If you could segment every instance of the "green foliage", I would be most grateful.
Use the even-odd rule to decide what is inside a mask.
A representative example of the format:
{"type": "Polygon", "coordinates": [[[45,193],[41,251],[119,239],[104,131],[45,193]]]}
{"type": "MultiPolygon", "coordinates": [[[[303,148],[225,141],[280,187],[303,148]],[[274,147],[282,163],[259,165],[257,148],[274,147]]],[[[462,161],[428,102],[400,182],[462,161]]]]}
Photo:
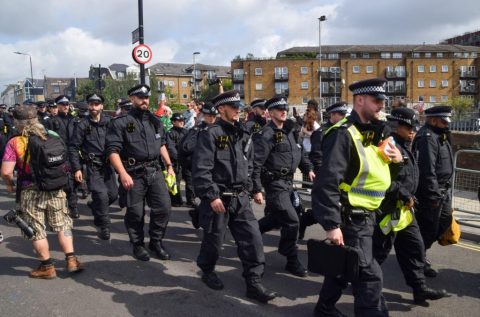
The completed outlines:
{"type": "Polygon", "coordinates": [[[186,105],[178,103],[171,103],[167,105],[172,109],[172,110],[173,113],[178,112],[184,113],[183,112],[188,109],[187,108],[186,105]]]}
{"type": "Polygon", "coordinates": [[[462,115],[463,115],[469,112],[473,112],[474,110],[474,100],[469,98],[467,98],[460,96],[458,96],[448,101],[447,102],[446,104],[452,107],[452,111],[455,119],[460,119],[462,115]]]}
{"type": "Polygon", "coordinates": [[[79,101],[84,101],[87,95],[91,93],[95,90],[94,85],[94,81],[90,80],[79,80],[78,83],[76,94],[76,100],[79,101]]]}
{"type": "MultiPolygon", "coordinates": [[[[203,87],[200,94],[199,100],[204,101],[208,101],[212,99],[214,97],[219,94],[219,84],[215,84],[210,86],[208,85],[203,87]]],[[[223,87],[225,92],[226,91],[230,90],[233,88],[233,84],[231,79],[222,79],[223,87]]]]}

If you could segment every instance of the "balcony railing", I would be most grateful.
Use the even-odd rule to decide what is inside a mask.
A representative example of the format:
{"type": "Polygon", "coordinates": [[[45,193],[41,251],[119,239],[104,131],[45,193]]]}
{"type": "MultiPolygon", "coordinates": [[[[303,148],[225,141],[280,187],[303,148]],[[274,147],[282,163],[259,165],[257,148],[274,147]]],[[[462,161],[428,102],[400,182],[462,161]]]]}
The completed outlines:
{"type": "Polygon", "coordinates": [[[388,94],[405,93],[406,91],[406,87],[404,86],[400,86],[402,87],[387,87],[386,92],[388,94]]]}
{"type": "Polygon", "coordinates": [[[243,82],[244,80],[244,75],[243,73],[241,74],[233,74],[232,77],[232,81],[235,82],[243,82]]]}
{"type": "Polygon", "coordinates": [[[460,77],[463,78],[477,78],[478,76],[478,72],[473,70],[469,71],[461,71],[460,73],[460,77]]]}
{"type": "Polygon", "coordinates": [[[275,92],[277,95],[285,95],[287,98],[289,94],[289,90],[288,88],[286,89],[276,89],[275,92]]]}
{"type": "Polygon", "coordinates": [[[328,87],[328,89],[322,89],[322,94],[325,95],[338,95],[342,92],[341,91],[339,84],[336,88],[332,86],[333,87],[328,87]]]}
{"type": "Polygon", "coordinates": [[[460,89],[460,93],[471,94],[476,94],[477,92],[477,87],[474,85],[469,85],[467,86],[461,86],[460,89]]]}
{"type": "Polygon", "coordinates": [[[287,81],[289,77],[288,73],[285,74],[285,73],[280,74],[276,73],[275,74],[275,80],[278,81],[287,81]]]}
{"type": "Polygon", "coordinates": [[[407,74],[406,75],[406,71],[387,70],[385,70],[385,71],[385,77],[388,78],[405,78],[407,74]]]}
{"type": "Polygon", "coordinates": [[[329,80],[329,79],[333,80],[340,81],[341,79],[340,73],[332,72],[321,72],[320,75],[323,81],[324,80],[329,80]]]}

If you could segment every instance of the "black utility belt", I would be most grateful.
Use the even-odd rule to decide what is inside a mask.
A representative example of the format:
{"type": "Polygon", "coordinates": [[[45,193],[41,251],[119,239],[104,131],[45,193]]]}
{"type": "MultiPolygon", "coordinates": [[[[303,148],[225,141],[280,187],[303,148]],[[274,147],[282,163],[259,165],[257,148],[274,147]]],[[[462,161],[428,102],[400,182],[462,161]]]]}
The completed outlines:
{"type": "Polygon", "coordinates": [[[143,170],[147,170],[145,169],[150,168],[160,169],[160,164],[157,160],[138,162],[132,158],[133,159],[129,159],[126,161],[122,161],[127,171],[127,172],[143,170]]]}
{"type": "Polygon", "coordinates": [[[234,197],[241,197],[246,196],[248,195],[248,191],[243,187],[239,187],[241,188],[236,188],[226,189],[223,191],[222,192],[220,196],[225,198],[234,197]]]}
{"type": "Polygon", "coordinates": [[[265,177],[276,180],[277,179],[289,180],[293,180],[294,173],[290,171],[291,170],[287,168],[283,168],[279,170],[263,170],[262,175],[263,173],[263,177],[265,177]]]}

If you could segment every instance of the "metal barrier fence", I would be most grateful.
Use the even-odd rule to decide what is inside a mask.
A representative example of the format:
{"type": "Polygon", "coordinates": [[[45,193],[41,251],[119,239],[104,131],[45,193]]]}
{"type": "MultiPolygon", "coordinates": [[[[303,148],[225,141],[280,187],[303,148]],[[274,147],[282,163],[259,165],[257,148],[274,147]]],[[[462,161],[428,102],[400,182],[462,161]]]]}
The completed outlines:
{"type": "Polygon", "coordinates": [[[476,228],[480,228],[480,170],[460,168],[458,166],[458,160],[459,156],[470,155],[476,158],[475,161],[480,161],[480,150],[460,150],[456,152],[454,159],[454,171],[452,187],[453,189],[453,193],[452,204],[455,211],[455,217],[460,224],[476,228]]]}

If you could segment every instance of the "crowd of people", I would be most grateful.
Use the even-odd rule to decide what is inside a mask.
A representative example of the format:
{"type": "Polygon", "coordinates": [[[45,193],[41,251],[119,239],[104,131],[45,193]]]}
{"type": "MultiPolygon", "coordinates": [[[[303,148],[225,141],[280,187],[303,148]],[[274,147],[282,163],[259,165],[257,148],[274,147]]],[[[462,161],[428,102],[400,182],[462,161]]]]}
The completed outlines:
{"type": "Polygon", "coordinates": [[[172,113],[163,94],[156,113],[150,112],[150,88],[143,84],[130,88],[127,99],[118,100],[119,110],[115,119],[103,113],[104,97],[97,93],[89,94],[73,115],[67,96],[58,96],[53,103],[42,102],[11,107],[0,106],[2,164],[1,173],[9,192],[16,194],[17,212],[35,230],[31,239],[41,265],[30,273],[30,277],[50,279],[57,276],[47,242],[47,226],[56,233],[65,255],[68,272],[77,272],[85,269],[73,249],[73,219],[80,217],[77,206],[77,191],[85,183],[91,198],[87,203],[100,239],[110,240],[110,206],[118,199],[119,206],[126,209],[124,219],[134,258],[147,262],[152,254],[162,260],[170,260],[171,256],[163,241],[167,229],[172,206],[188,206],[193,227],[204,229],[197,260],[202,280],[210,289],[221,290],[225,286],[215,270],[227,228],[234,238],[242,265],[247,297],[265,303],[279,295],[262,284],[265,262],[262,233],[280,229],[278,252],[285,257],[285,271],[297,277],[306,277],[308,272],[298,255],[298,240],[304,238],[306,228],[319,222],[332,244],[350,246],[359,253],[358,277],[348,281],[345,276],[325,277],[314,312],[316,316],[344,316],[335,306],[348,282],[353,286],[355,316],[388,316],[388,309],[382,294],[383,282],[382,264],[393,247],[407,284],[412,287],[414,302],[419,305],[448,296],[447,291],[428,288],[425,277],[435,277],[437,272],[426,258],[427,251],[449,227],[452,221],[451,188],[453,164],[448,125],[451,115],[450,106],[436,106],[426,110],[426,122],[420,130],[415,111],[404,106],[393,109],[386,121],[379,120],[385,99],[385,79],[374,78],[349,85],[353,95],[353,108],[342,102],[327,106],[325,114],[328,119],[323,124],[317,102],[311,99],[303,116],[296,112],[290,118],[287,98],[283,96],[253,100],[242,118],[243,103],[237,90],[221,92],[211,100],[204,102],[191,101],[184,113],[172,113]],[[61,140],[65,150],[54,157],[65,157],[65,185],[45,188],[33,160],[40,148],[57,143],[50,140],[61,140]],[[303,172],[305,186],[312,187],[312,209],[304,210],[300,207],[293,179],[298,168],[303,172]],[[265,216],[257,220],[252,210],[252,202],[265,206],[265,216]],[[148,249],[144,229],[145,205],[149,205],[148,249]],[[175,176],[178,190],[173,192],[164,180],[175,176]],[[181,192],[180,180],[185,182],[185,196],[181,192]]]}

